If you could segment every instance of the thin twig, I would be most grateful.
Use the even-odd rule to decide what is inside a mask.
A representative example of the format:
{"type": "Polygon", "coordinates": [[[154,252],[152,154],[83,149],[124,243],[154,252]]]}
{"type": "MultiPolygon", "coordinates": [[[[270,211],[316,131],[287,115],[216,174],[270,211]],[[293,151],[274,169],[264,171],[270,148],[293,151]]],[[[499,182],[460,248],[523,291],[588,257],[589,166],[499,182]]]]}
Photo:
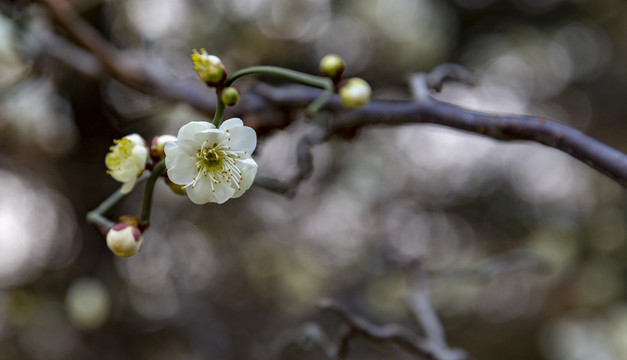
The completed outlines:
{"type": "Polygon", "coordinates": [[[452,63],[444,63],[436,67],[426,75],[427,88],[440,92],[445,82],[456,82],[472,86],[476,85],[478,81],[477,74],[473,71],[461,65],[452,63]]]}
{"type": "MultiPolygon", "coordinates": [[[[102,202],[94,209],[88,212],[86,215],[87,222],[97,227],[100,232],[105,236],[110,228],[116,224],[104,216],[108,212],[122,199],[127,195],[123,193],[118,189],[102,202]]],[[[136,185],[137,185],[148,179],[151,175],[147,172],[145,172],[136,180],[136,185]]]]}
{"type": "Polygon", "coordinates": [[[302,137],[299,141],[296,148],[297,162],[297,170],[290,180],[284,182],[276,179],[265,177],[259,177],[255,180],[255,184],[268,190],[283,194],[289,197],[293,197],[296,193],[297,189],[301,182],[309,178],[313,171],[313,161],[312,148],[317,145],[325,141],[333,134],[325,128],[319,127],[302,137]]]}
{"type": "Polygon", "coordinates": [[[161,160],[160,162],[155,165],[149,177],[145,188],[141,214],[140,221],[140,226],[142,231],[146,230],[150,224],[150,219],[153,196],[153,192],[155,184],[157,180],[161,175],[165,169],[165,160],[161,160]]]}
{"type": "Polygon", "coordinates": [[[467,358],[466,354],[463,350],[450,348],[447,342],[444,328],[435,310],[432,306],[429,285],[429,280],[425,272],[421,269],[420,264],[417,264],[410,273],[410,281],[411,285],[407,300],[412,313],[418,323],[424,331],[426,345],[434,355],[434,357],[440,360],[463,360],[467,358]]]}

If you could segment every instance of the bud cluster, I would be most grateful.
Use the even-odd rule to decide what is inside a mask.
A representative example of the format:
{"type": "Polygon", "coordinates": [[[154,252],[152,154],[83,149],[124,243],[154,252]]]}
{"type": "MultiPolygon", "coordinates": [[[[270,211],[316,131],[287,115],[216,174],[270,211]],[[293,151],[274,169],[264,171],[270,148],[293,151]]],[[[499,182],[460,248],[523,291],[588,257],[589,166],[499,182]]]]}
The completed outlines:
{"type": "Polygon", "coordinates": [[[321,74],[331,79],[337,87],[342,103],[348,108],[354,108],[368,104],[372,95],[372,91],[368,83],[364,80],[360,78],[352,78],[340,82],[343,73],[345,69],[345,65],[343,59],[339,56],[334,54],[330,54],[323,57],[319,65],[321,74]]]}

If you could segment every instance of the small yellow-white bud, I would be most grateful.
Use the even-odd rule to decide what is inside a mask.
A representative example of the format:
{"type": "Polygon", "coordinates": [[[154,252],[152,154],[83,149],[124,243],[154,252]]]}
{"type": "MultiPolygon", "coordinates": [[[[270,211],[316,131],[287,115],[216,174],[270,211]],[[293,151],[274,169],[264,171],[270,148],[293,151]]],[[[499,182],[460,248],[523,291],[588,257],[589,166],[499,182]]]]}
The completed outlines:
{"type": "Polygon", "coordinates": [[[222,85],[227,76],[226,70],[221,60],[216,56],[208,54],[205,49],[201,49],[199,53],[195,48],[191,56],[191,58],[195,69],[201,78],[208,86],[215,87],[222,85]]]}
{"type": "Polygon", "coordinates": [[[178,137],[171,135],[163,135],[159,136],[154,136],[151,142],[150,152],[151,156],[155,161],[159,161],[165,158],[165,154],[164,149],[166,143],[172,141],[176,141],[178,137]]]}
{"type": "Polygon", "coordinates": [[[239,99],[239,95],[240,97],[239,91],[234,87],[227,87],[223,89],[222,90],[220,96],[223,103],[228,106],[234,106],[237,102],[239,99]]]}
{"type": "Polygon", "coordinates": [[[109,248],[114,254],[120,257],[129,257],[136,254],[140,250],[143,240],[143,238],[140,229],[134,225],[126,223],[118,223],[109,230],[106,237],[106,241],[109,248]]]}
{"type": "Polygon", "coordinates": [[[364,80],[360,78],[352,78],[347,81],[340,87],[339,94],[344,105],[349,108],[353,108],[365,105],[365,104],[369,103],[371,97],[372,91],[368,83],[364,80]]]}
{"type": "Polygon", "coordinates": [[[319,65],[320,71],[323,75],[332,79],[335,81],[340,80],[341,76],[345,69],[345,65],[343,60],[340,56],[333,54],[328,54],[322,58],[319,65]]]}

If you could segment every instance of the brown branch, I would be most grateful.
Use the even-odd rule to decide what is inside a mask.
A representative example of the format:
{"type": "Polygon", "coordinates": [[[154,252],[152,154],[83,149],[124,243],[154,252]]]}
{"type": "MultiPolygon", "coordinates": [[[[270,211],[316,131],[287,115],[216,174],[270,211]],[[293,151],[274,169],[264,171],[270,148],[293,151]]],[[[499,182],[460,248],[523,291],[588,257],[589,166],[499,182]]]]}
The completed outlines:
{"type": "MultiPolygon", "coordinates": [[[[339,113],[331,123],[329,132],[346,136],[353,136],[362,128],[373,126],[395,126],[407,124],[430,123],[475,133],[502,141],[530,140],[563,151],[614,180],[622,186],[627,188],[627,155],[620,151],[589,136],[574,128],[543,117],[508,114],[494,114],[476,111],[443,102],[430,96],[412,101],[373,101],[364,107],[351,111],[344,111],[336,97],[327,105],[327,109],[339,113]]],[[[295,85],[273,88],[266,85],[259,85],[258,90],[262,91],[269,103],[274,105],[305,106],[319,95],[320,91],[295,85]]]]}
{"type": "MultiPolygon", "coordinates": [[[[212,96],[208,96],[208,91],[200,81],[177,79],[167,72],[157,70],[147,58],[143,59],[134,58],[119,51],[105,39],[91,26],[78,15],[68,2],[60,0],[37,0],[47,7],[55,23],[65,30],[68,36],[83,48],[97,60],[109,76],[134,89],[169,101],[185,102],[197,110],[211,116],[215,110],[215,100],[212,96]]],[[[75,65],[71,61],[69,65],[75,65]]]]}
{"type": "Polygon", "coordinates": [[[354,336],[359,335],[363,336],[370,340],[394,344],[418,356],[423,359],[438,360],[431,351],[428,344],[412,331],[404,326],[398,324],[378,325],[372,323],[366,319],[350,312],[342,306],[330,300],[326,300],[317,306],[321,309],[332,312],[339,316],[350,328],[343,334],[340,340],[340,346],[338,352],[338,356],[346,356],[348,343],[354,336]]]}
{"type": "Polygon", "coordinates": [[[627,187],[627,155],[573,128],[542,117],[484,113],[463,108],[431,98],[427,98],[416,102],[375,101],[368,105],[355,111],[346,113],[333,124],[334,131],[355,131],[366,126],[381,125],[396,125],[416,123],[429,123],[442,125],[483,135],[499,140],[507,141],[520,140],[531,140],[560,150],[567,153],[614,180],[624,187],[627,187]]]}
{"type": "MultiPolygon", "coordinates": [[[[344,110],[336,97],[324,108],[339,113],[330,124],[329,131],[344,136],[353,136],[359,129],[369,126],[386,125],[391,126],[416,123],[431,123],[476,133],[499,140],[509,141],[518,140],[531,140],[564,151],[627,188],[627,155],[569,126],[541,117],[501,114],[491,114],[470,110],[437,100],[428,96],[417,96],[416,100],[394,101],[374,101],[358,110],[350,111],[344,110]]],[[[38,0],[48,7],[54,20],[79,44],[98,60],[108,75],[132,88],[169,101],[181,101],[208,115],[213,114],[216,102],[199,81],[176,79],[164,71],[151,70],[150,62],[133,59],[117,50],[76,14],[70,6],[59,0],[38,0]]],[[[261,85],[241,94],[243,99],[250,97],[256,100],[235,110],[244,113],[251,108],[271,110],[283,113],[304,107],[320,95],[320,91],[294,85],[276,88],[261,85]]],[[[455,66],[446,65],[423,77],[427,91],[437,90],[445,80],[449,79],[472,83],[472,77],[466,72],[455,66]]],[[[259,121],[256,126],[269,130],[264,122],[259,121]]],[[[290,122],[270,125],[284,127],[290,122]]]]}

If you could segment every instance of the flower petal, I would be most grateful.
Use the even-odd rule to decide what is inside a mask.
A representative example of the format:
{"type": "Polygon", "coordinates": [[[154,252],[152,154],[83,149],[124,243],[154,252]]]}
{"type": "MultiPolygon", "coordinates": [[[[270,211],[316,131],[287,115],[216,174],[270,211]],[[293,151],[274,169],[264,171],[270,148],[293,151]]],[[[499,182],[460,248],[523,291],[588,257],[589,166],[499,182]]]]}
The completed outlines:
{"type": "Polygon", "coordinates": [[[117,181],[122,182],[126,182],[137,178],[138,169],[132,164],[132,160],[128,159],[119,168],[115,170],[110,172],[110,175],[117,181]]]}
{"type": "Polygon", "coordinates": [[[234,188],[230,185],[234,182],[225,183],[227,182],[223,181],[222,182],[214,185],[215,192],[213,192],[215,199],[215,203],[221,204],[232,198],[237,188],[234,188]]]}
{"type": "Polygon", "coordinates": [[[257,139],[255,131],[249,127],[242,126],[240,127],[235,127],[230,129],[227,145],[231,148],[232,151],[243,151],[247,153],[246,155],[250,156],[256,147],[257,139]]]}
{"type": "Polygon", "coordinates": [[[120,190],[121,193],[124,194],[130,193],[134,187],[136,182],[136,178],[134,178],[134,179],[124,183],[120,190]]]}
{"type": "Polygon", "coordinates": [[[188,196],[191,201],[197,204],[201,205],[210,202],[215,202],[215,197],[209,184],[209,180],[202,176],[196,183],[193,187],[191,186],[187,187],[186,190],[188,196]]]}
{"type": "Polygon", "coordinates": [[[214,125],[208,122],[191,122],[181,127],[178,133],[177,142],[183,151],[190,155],[195,155],[198,149],[194,141],[195,135],[198,132],[211,129],[215,129],[214,125]]]}
{"type": "Polygon", "coordinates": [[[135,146],[132,151],[132,158],[137,170],[136,172],[138,172],[143,169],[144,169],[146,165],[146,161],[148,160],[148,153],[147,148],[143,145],[139,146],[135,146]]]}
{"type": "Polygon", "coordinates": [[[242,173],[242,178],[241,182],[240,189],[235,191],[232,198],[240,197],[243,193],[249,189],[253,183],[257,172],[258,167],[256,163],[252,158],[241,160],[236,160],[236,165],[242,173]]]}
{"type": "MultiPolygon", "coordinates": [[[[196,146],[196,151],[202,148],[202,147],[205,142],[209,143],[209,146],[220,143],[224,139],[225,133],[222,131],[215,129],[204,130],[199,132],[195,134],[194,138],[194,142],[196,146]]],[[[193,154],[196,155],[196,153],[193,154]]]]}
{"type": "Polygon", "coordinates": [[[198,172],[195,166],[196,158],[197,157],[186,154],[176,142],[170,142],[165,145],[164,150],[166,155],[165,159],[168,177],[173,183],[184,186],[191,182],[198,172]]]}
{"type": "Polygon", "coordinates": [[[216,129],[214,125],[211,123],[203,121],[193,121],[181,127],[178,133],[177,138],[178,140],[185,139],[192,139],[197,132],[210,129],[216,129]]]}
{"type": "Polygon", "coordinates": [[[214,183],[212,190],[211,178],[205,176],[201,176],[193,187],[192,186],[186,188],[188,196],[193,203],[200,204],[204,204],[208,202],[211,202],[220,204],[225,202],[232,197],[235,191],[230,185],[224,181],[220,183],[214,183]]]}
{"type": "Polygon", "coordinates": [[[164,148],[165,156],[166,167],[170,167],[174,165],[174,161],[180,156],[183,155],[190,156],[183,152],[183,151],[177,142],[170,142],[165,144],[164,148]]]}
{"type": "Polygon", "coordinates": [[[174,183],[183,186],[188,184],[193,181],[198,172],[195,166],[195,159],[187,156],[179,156],[173,165],[173,166],[167,168],[167,174],[169,179],[174,183]]]}
{"type": "Polygon", "coordinates": [[[134,143],[141,146],[146,146],[146,143],[144,139],[138,134],[134,133],[123,137],[130,140],[134,143]]]}
{"type": "Polygon", "coordinates": [[[243,122],[241,119],[237,118],[232,118],[225,121],[220,125],[219,129],[223,131],[229,130],[230,129],[234,127],[243,126],[243,122]]]}

